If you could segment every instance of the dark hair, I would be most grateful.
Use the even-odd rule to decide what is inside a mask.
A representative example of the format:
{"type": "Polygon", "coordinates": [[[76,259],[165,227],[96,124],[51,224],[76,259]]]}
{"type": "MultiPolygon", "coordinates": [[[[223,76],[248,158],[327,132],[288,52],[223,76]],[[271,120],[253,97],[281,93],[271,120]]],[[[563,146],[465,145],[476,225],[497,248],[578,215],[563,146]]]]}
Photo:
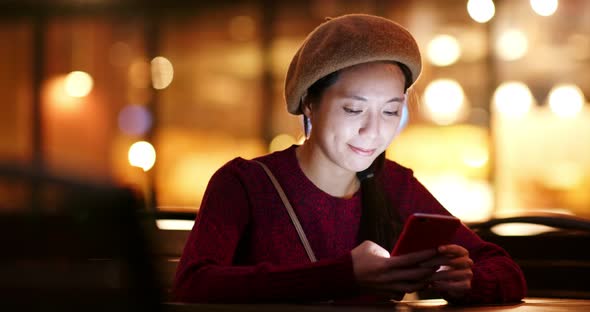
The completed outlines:
{"type": "MultiPolygon", "coordinates": [[[[397,210],[385,195],[384,187],[378,178],[381,174],[385,161],[385,153],[383,151],[367,169],[357,173],[357,178],[361,181],[362,209],[359,232],[360,241],[370,240],[378,244],[387,250],[391,250],[399,235],[402,224],[400,216],[397,210]]],[[[336,82],[339,76],[339,70],[321,78],[308,88],[307,95],[312,102],[319,103],[325,90],[336,82]]],[[[404,92],[409,88],[412,83],[412,77],[411,72],[406,65],[398,62],[392,62],[399,66],[405,78],[404,92]]],[[[304,127],[307,137],[309,129],[309,122],[308,118],[304,116],[304,127]]]]}

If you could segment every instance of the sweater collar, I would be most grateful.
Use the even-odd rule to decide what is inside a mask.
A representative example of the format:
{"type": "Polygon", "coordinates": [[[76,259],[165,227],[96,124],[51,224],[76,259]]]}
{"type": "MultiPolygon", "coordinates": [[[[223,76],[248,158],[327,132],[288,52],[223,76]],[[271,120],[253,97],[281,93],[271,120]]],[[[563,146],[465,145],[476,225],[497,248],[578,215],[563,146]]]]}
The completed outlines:
{"type": "Polygon", "coordinates": [[[352,201],[360,199],[361,190],[360,189],[354,193],[352,197],[346,198],[335,197],[325,192],[319,188],[310,180],[306,176],[300,166],[296,154],[296,150],[300,145],[293,145],[284,151],[288,153],[289,170],[292,172],[293,177],[298,181],[304,190],[315,193],[320,193],[335,200],[342,201],[352,201]]]}

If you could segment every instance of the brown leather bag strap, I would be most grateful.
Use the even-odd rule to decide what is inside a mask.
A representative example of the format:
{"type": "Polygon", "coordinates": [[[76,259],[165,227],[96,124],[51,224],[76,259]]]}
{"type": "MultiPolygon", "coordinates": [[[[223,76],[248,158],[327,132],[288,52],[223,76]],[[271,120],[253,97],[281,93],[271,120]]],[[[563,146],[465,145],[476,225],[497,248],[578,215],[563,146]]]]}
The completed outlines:
{"type": "Polygon", "coordinates": [[[262,167],[271,181],[285,206],[287,211],[303,245],[308,256],[311,262],[316,262],[317,260],[297,217],[281,186],[267,166],[261,162],[255,161],[262,167]]]}

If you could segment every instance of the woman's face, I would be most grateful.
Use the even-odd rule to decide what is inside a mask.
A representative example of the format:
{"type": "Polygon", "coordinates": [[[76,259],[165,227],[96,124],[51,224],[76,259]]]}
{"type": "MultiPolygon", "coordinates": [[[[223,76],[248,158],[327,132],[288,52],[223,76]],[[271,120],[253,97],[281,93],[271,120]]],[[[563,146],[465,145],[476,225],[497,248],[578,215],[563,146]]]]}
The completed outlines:
{"type": "Polygon", "coordinates": [[[347,171],[358,172],[368,168],[378,155],[384,152],[396,134],[400,120],[400,116],[405,99],[404,88],[405,78],[400,68],[395,64],[375,62],[357,65],[341,71],[336,82],[325,90],[318,103],[310,103],[304,106],[304,114],[310,118],[313,127],[308,141],[314,148],[316,156],[323,162],[322,166],[339,167],[347,171]]]}

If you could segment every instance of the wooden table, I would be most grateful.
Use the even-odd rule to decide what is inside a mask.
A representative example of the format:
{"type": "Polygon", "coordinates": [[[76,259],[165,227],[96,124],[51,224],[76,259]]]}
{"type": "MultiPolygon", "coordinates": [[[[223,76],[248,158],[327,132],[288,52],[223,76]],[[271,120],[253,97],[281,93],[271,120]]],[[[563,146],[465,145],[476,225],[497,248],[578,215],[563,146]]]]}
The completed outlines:
{"type": "Polygon", "coordinates": [[[307,311],[314,312],[335,311],[346,312],[391,311],[403,312],[422,311],[501,311],[510,312],[573,311],[590,311],[590,300],[572,299],[540,298],[526,298],[522,303],[507,305],[458,306],[448,305],[446,301],[439,299],[393,302],[388,304],[384,304],[367,306],[355,306],[324,304],[313,305],[301,304],[196,304],[168,303],[164,304],[164,311],[173,312],[187,312],[210,311],[214,312],[237,311],[259,311],[263,312],[270,311],[307,311]]]}

